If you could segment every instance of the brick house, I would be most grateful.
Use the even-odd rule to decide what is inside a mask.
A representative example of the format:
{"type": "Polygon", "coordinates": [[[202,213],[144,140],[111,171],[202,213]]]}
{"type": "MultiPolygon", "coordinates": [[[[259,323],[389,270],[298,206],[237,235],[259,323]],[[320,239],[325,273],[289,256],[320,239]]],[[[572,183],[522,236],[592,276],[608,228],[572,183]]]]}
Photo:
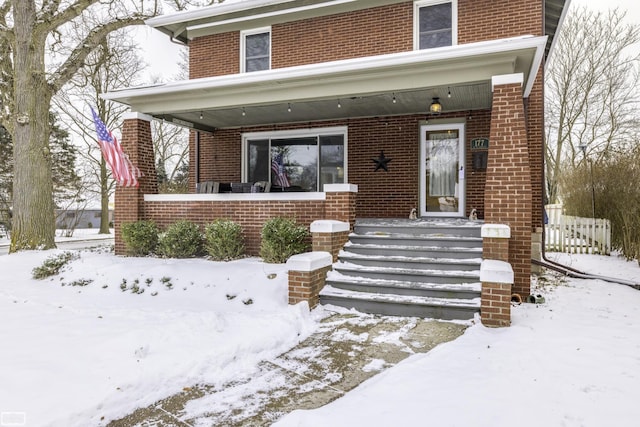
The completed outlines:
{"type": "MultiPolygon", "coordinates": [[[[122,144],[144,174],[139,189],[119,188],[116,193],[116,223],[150,217],[164,226],[178,218],[190,218],[203,224],[217,217],[231,217],[244,225],[249,253],[258,253],[260,225],[270,216],[287,215],[306,225],[317,219],[334,219],[349,222],[351,231],[356,218],[407,218],[413,208],[421,218],[466,218],[474,208],[482,221],[509,225],[508,258],[515,275],[514,291],[528,295],[532,256],[539,256],[543,218],[543,90],[544,64],[569,1],[561,0],[228,0],[222,4],[150,19],[147,24],[167,34],[171,40],[189,46],[189,80],[110,92],[104,98],[130,105],[132,112],[124,122],[122,144]],[[157,195],[149,122],[152,117],[190,127],[190,195],[157,195]],[[198,184],[207,181],[222,183],[271,182],[270,193],[198,194],[198,184]]],[[[124,249],[116,226],[116,251],[124,249]]]]}

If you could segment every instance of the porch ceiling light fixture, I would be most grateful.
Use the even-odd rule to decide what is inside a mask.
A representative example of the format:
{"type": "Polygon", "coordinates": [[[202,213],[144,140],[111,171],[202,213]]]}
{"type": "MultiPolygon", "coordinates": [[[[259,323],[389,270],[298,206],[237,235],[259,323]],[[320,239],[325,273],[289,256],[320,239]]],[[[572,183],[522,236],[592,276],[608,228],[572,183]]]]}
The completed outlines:
{"type": "Polygon", "coordinates": [[[431,114],[436,115],[440,114],[442,111],[442,106],[439,101],[439,97],[436,97],[432,98],[432,103],[430,104],[429,111],[431,114]]]}
{"type": "Polygon", "coordinates": [[[242,107],[242,115],[243,117],[247,115],[246,114],[245,107],[242,107]]]}
{"type": "Polygon", "coordinates": [[[288,105],[287,111],[290,112],[292,111],[291,106],[291,105],[289,102],[288,105]]]}

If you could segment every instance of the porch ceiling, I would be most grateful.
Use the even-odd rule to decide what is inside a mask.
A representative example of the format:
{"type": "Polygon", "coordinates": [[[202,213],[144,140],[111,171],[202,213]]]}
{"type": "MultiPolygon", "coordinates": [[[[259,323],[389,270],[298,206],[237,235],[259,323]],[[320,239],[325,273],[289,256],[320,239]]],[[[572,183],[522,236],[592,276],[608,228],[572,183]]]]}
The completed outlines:
{"type": "Polygon", "coordinates": [[[129,105],[133,111],[144,113],[185,126],[207,131],[222,128],[346,118],[425,113],[433,97],[439,97],[444,112],[483,109],[491,107],[491,76],[523,72],[525,85],[522,96],[528,96],[544,53],[546,38],[529,36],[426,50],[406,52],[250,73],[190,80],[148,87],[130,88],[104,94],[103,98],[129,105]]]}

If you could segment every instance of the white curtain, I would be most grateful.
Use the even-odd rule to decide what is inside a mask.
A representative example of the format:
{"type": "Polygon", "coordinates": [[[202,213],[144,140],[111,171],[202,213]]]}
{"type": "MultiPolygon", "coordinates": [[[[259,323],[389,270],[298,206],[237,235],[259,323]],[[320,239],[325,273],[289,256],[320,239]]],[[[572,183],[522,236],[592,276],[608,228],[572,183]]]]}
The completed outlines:
{"type": "Polygon", "coordinates": [[[431,134],[429,144],[430,145],[429,196],[434,197],[455,197],[457,176],[458,142],[457,138],[452,138],[452,134],[431,134]]]}

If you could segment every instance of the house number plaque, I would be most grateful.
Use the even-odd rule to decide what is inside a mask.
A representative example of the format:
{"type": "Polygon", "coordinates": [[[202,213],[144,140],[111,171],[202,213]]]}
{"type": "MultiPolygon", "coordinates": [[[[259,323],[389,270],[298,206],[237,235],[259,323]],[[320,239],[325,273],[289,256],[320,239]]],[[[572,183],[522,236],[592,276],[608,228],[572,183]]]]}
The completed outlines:
{"type": "Polygon", "coordinates": [[[489,147],[489,139],[487,138],[476,138],[471,140],[471,149],[488,149],[489,147]]]}

